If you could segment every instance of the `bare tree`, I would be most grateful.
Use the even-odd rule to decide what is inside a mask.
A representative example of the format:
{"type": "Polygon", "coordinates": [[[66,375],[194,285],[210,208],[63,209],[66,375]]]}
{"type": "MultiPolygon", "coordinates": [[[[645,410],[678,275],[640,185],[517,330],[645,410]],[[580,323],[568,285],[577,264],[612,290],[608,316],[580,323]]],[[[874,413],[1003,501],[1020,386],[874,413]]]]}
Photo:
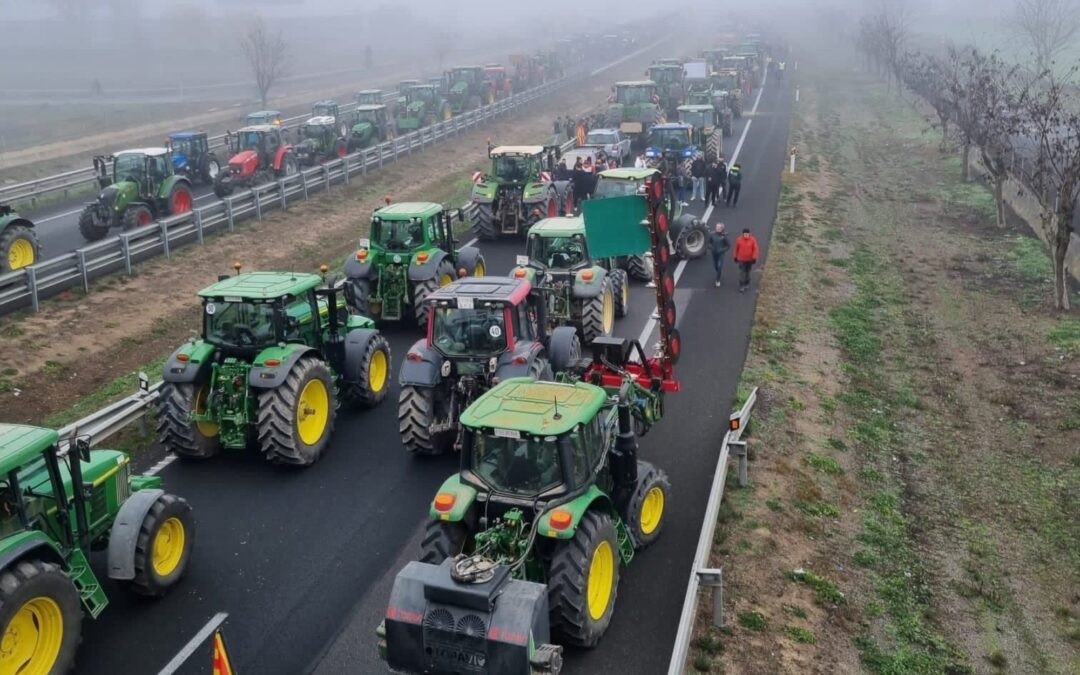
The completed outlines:
{"type": "Polygon", "coordinates": [[[956,73],[952,70],[957,64],[951,59],[923,54],[913,56],[905,73],[904,83],[913,91],[929,103],[938,119],[931,122],[941,131],[940,151],[947,151],[947,144],[950,137],[950,125],[956,114],[956,104],[950,84],[956,77],[956,73]]]}
{"type": "Polygon", "coordinates": [[[256,85],[263,107],[267,105],[269,91],[287,73],[288,61],[288,46],[280,30],[273,33],[269,31],[262,16],[255,16],[241,41],[241,47],[254,75],[256,85]]]}
{"type": "Polygon", "coordinates": [[[973,87],[972,80],[975,74],[967,64],[971,61],[974,50],[970,48],[959,48],[950,46],[947,51],[944,72],[944,84],[953,109],[952,116],[954,134],[961,148],[962,172],[962,181],[967,182],[970,176],[970,153],[980,122],[980,113],[972,96],[973,87]]]}
{"type": "Polygon", "coordinates": [[[1071,45],[1080,30],[1080,9],[1076,0],[1016,0],[1015,8],[1011,23],[1014,30],[1029,46],[1035,59],[1036,70],[1041,73],[1050,69],[1055,59],[1071,45]]]}

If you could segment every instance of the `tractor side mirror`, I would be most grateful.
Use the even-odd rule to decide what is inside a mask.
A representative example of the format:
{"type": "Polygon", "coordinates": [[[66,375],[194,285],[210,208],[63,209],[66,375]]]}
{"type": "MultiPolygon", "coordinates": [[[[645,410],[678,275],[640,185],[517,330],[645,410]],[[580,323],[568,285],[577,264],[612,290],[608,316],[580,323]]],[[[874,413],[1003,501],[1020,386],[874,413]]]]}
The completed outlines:
{"type": "Polygon", "coordinates": [[[83,462],[90,463],[90,440],[88,436],[83,436],[76,439],[76,448],[79,459],[83,462]]]}

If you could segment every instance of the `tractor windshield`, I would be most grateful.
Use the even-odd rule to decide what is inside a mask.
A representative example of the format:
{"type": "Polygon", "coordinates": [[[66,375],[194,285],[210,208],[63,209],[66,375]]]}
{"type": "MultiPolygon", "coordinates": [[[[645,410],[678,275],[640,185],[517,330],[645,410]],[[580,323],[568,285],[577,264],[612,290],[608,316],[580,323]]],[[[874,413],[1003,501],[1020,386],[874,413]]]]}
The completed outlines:
{"type": "Polygon", "coordinates": [[[424,243],[423,223],[417,219],[409,220],[380,220],[372,223],[372,235],[374,240],[385,249],[389,251],[408,251],[420,246],[424,243]]]}
{"type": "Polygon", "coordinates": [[[446,356],[485,356],[505,351],[507,344],[503,306],[469,309],[440,307],[435,311],[432,338],[433,346],[446,356]]]}
{"type": "Polygon", "coordinates": [[[337,117],[337,110],[336,106],[317,105],[312,108],[312,116],[315,117],[322,116],[337,117]]]}
{"type": "Polygon", "coordinates": [[[276,319],[277,315],[276,306],[271,303],[255,303],[243,301],[221,302],[206,300],[204,307],[206,341],[219,346],[242,348],[269,346],[277,342],[276,319]]]}
{"type": "Polygon", "coordinates": [[[534,495],[542,493],[560,484],[562,476],[558,445],[552,436],[546,439],[528,438],[509,438],[486,433],[475,433],[473,437],[471,465],[472,471],[484,482],[496,490],[521,495],[534,495]]]}
{"type": "Polygon", "coordinates": [[[664,68],[649,68],[649,79],[659,84],[667,84],[676,80],[673,69],[664,68]]]}
{"type": "Polygon", "coordinates": [[[329,127],[321,125],[309,125],[305,127],[304,136],[306,138],[317,140],[322,140],[327,133],[329,127]]]}
{"type": "Polygon", "coordinates": [[[644,194],[644,181],[613,179],[600,175],[596,188],[593,195],[593,199],[600,198],[617,197],[644,194]]]}
{"type": "Polygon", "coordinates": [[[679,113],[681,122],[690,124],[699,129],[711,126],[713,121],[711,111],[683,111],[679,113]]]}
{"type": "Polygon", "coordinates": [[[623,86],[625,87],[617,87],[616,96],[617,102],[624,105],[636,105],[644,103],[648,103],[652,101],[653,92],[651,87],[623,86]]]}
{"type": "Polygon", "coordinates": [[[513,182],[523,182],[527,180],[529,176],[533,174],[535,162],[534,158],[522,156],[502,155],[493,157],[493,174],[504,181],[513,182]]]}
{"type": "Polygon", "coordinates": [[[551,237],[535,235],[530,237],[528,243],[528,254],[531,260],[538,262],[550,268],[559,269],[570,269],[588,261],[585,237],[579,233],[568,237],[559,236],[551,237]]]}
{"type": "Polygon", "coordinates": [[[250,131],[239,134],[238,145],[240,150],[246,150],[248,149],[257,151],[261,149],[263,136],[260,132],[254,131],[250,131]]]}
{"type": "Polygon", "coordinates": [[[360,110],[356,111],[354,121],[358,123],[361,122],[366,122],[377,123],[378,119],[377,110],[360,110]]]}
{"type": "Polygon", "coordinates": [[[661,129],[655,128],[650,132],[648,145],[663,150],[681,150],[691,145],[690,134],[690,130],[685,128],[675,128],[661,129]]]}
{"type": "Polygon", "coordinates": [[[174,156],[179,155],[186,157],[190,161],[194,153],[193,148],[194,143],[192,138],[175,138],[170,140],[171,148],[174,156]]]}
{"type": "Polygon", "coordinates": [[[117,155],[114,160],[114,180],[117,182],[127,181],[144,182],[146,177],[146,167],[145,156],[141,154],[131,153],[117,155]]]}
{"type": "Polygon", "coordinates": [[[714,76],[714,83],[718,89],[726,91],[734,90],[738,88],[735,76],[733,75],[714,76]]]}

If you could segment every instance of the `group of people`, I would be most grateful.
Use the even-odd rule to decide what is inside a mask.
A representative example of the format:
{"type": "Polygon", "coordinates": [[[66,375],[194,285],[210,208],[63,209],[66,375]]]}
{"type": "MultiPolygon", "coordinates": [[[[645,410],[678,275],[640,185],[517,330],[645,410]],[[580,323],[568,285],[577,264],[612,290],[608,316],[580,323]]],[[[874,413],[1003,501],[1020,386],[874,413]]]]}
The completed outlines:
{"type": "Polygon", "coordinates": [[[567,140],[575,139],[579,146],[585,144],[586,136],[589,130],[603,126],[604,118],[603,113],[591,113],[579,117],[575,120],[571,115],[556,117],[553,123],[553,144],[560,145],[567,140]]]}
{"type": "MultiPolygon", "coordinates": [[[[739,293],[745,292],[750,284],[750,277],[753,267],[756,263],[760,253],[758,242],[748,228],[744,228],[735,241],[733,255],[734,262],[739,266],[739,293]]],[[[709,245],[712,251],[713,262],[716,273],[715,286],[720,288],[724,260],[727,252],[733,248],[727,236],[725,224],[721,222],[717,224],[714,231],[710,237],[709,245]]]]}
{"type": "Polygon", "coordinates": [[[572,168],[567,166],[565,158],[560,159],[554,173],[555,182],[567,181],[571,183],[575,203],[579,203],[592,196],[600,171],[608,169],[606,157],[601,169],[600,160],[601,155],[597,154],[597,164],[593,163],[591,157],[577,158],[572,168]]]}
{"type": "MultiPolygon", "coordinates": [[[[718,205],[722,198],[726,206],[737,207],[742,183],[742,168],[738,163],[728,166],[723,155],[709,162],[700,153],[690,164],[688,176],[680,164],[675,180],[676,198],[683,203],[700,199],[708,205],[718,205]],[[690,194],[689,200],[686,194],[689,188],[690,194]]],[[[639,155],[635,161],[635,168],[646,168],[647,164],[644,155],[639,155]]]]}

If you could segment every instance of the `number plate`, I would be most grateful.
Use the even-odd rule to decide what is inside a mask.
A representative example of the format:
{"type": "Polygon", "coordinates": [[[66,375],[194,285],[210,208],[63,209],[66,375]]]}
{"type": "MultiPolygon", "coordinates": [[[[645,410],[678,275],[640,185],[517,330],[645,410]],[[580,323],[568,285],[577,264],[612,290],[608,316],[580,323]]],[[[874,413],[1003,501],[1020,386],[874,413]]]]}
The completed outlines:
{"type": "Polygon", "coordinates": [[[521,439],[520,432],[516,430],[512,430],[500,429],[497,428],[493,430],[495,437],[515,439],[521,439]]]}
{"type": "Polygon", "coordinates": [[[359,243],[359,247],[363,249],[367,249],[370,248],[370,239],[368,238],[362,238],[359,243]]]}
{"type": "Polygon", "coordinates": [[[529,262],[529,259],[527,255],[516,255],[516,266],[527,266],[529,262]]]}

